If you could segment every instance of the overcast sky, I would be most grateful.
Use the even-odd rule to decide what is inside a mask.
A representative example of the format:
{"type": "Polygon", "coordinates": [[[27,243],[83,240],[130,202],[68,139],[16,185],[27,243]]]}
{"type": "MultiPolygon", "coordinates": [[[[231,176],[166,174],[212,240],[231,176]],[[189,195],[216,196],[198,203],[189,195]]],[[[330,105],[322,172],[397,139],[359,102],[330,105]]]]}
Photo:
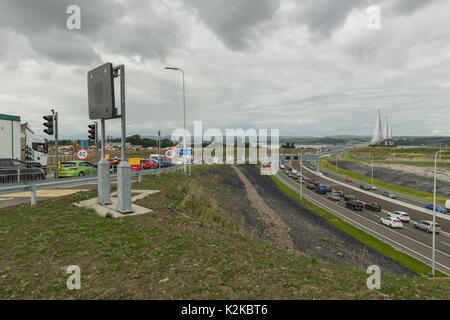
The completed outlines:
{"type": "MultiPolygon", "coordinates": [[[[355,0],[157,0],[153,1],[69,0],[0,0],[0,113],[19,115],[43,136],[42,116],[53,108],[59,112],[61,137],[87,137],[88,114],[86,73],[91,69],[105,62],[126,65],[127,134],[155,135],[158,128],[165,134],[170,134],[174,128],[182,127],[182,90],[181,73],[165,70],[164,66],[175,66],[185,69],[187,121],[189,128],[195,119],[203,121],[203,128],[279,128],[281,135],[318,136],[347,134],[370,135],[373,131],[378,107],[393,123],[393,135],[450,135],[450,0],[395,0],[377,1],[355,0]],[[66,8],[73,3],[81,7],[81,30],[68,30],[66,8]],[[368,29],[366,8],[377,4],[381,10],[381,29],[368,29]]],[[[117,138],[120,133],[120,123],[114,120],[107,122],[107,132],[117,138]]]]}

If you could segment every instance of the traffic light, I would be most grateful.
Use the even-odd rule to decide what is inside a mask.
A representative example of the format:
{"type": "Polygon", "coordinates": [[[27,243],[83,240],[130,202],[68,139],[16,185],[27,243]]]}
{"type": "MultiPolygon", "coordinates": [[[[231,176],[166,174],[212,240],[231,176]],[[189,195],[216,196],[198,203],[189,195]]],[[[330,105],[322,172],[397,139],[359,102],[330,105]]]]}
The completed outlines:
{"type": "Polygon", "coordinates": [[[96,124],[90,124],[92,125],[88,125],[89,131],[88,129],[89,134],[88,137],[91,141],[92,140],[96,141],[96,124]]]}
{"type": "Polygon", "coordinates": [[[53,135],[54,133],[54,126],[53,119],[54,119],[53,115],[46,115],[48,116],[43,116],[43,119],[47,121],[45,123],[44,121],[44,126],[48,128],[43,130],[43,131],[49,135],[53,135]]]}

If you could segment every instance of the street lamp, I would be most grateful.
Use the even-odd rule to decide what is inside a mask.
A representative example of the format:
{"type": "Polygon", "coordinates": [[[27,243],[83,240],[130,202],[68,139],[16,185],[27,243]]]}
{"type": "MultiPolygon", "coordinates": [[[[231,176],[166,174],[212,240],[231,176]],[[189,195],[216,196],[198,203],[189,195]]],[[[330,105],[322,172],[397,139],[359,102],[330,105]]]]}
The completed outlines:
{"type": "Polygon", "coordinates": [[[186,154],[185,156],[186,150],[186,121],[185,102],[185,89],[184,72],[181,68],[171,67],[167,67],[164,69],[169,70],[182,71],[183,89],[183,113],[184,123],[183,142],[183,153],[184,171],[185,176],[186,174],[186,154]]]}
{"type": "Polygon", "coordinates": [[[437,155],[443,152],[444,151],[445,152],[448,150],[440,150],[435,153],[434,178],[433,201],[433,214],[432,245],[432,275],[434,278],[435,274],[435,237],[436,221],[435,223],[436,215],[436,183],[437,177],[436,179],[437,173],[437,155]]]}
{"type": "Polygon", "coordinates": [[[303,199],[303,176],[302,172],[304,171],[302,171],[303,165],[303,151],[301,151],[300,169],[300,181],[299,179],[300,185],[300,196],[301,202],[303,199]]]}

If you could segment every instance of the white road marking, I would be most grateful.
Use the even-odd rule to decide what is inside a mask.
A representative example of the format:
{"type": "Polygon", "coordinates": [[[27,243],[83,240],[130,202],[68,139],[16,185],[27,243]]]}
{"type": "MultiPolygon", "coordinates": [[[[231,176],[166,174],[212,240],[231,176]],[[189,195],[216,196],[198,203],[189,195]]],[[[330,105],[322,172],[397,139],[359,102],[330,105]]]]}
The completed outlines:
{"type": "Polygon", "coordinates": [[[0,201],[7,200],[11,200],[14,198],[0,198],[0,201]]]}

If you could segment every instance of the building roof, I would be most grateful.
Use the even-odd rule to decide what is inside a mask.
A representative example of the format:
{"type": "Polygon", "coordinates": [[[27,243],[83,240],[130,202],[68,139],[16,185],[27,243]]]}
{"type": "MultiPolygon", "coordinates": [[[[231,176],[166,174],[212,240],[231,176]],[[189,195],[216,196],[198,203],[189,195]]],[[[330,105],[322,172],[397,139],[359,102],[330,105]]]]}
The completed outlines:
{"type": "Polygon", "coordinates": [[[20,116],[16,116],[3,114],[0,114],[0,120],[18,121],[20,122],[20,116]]]}

